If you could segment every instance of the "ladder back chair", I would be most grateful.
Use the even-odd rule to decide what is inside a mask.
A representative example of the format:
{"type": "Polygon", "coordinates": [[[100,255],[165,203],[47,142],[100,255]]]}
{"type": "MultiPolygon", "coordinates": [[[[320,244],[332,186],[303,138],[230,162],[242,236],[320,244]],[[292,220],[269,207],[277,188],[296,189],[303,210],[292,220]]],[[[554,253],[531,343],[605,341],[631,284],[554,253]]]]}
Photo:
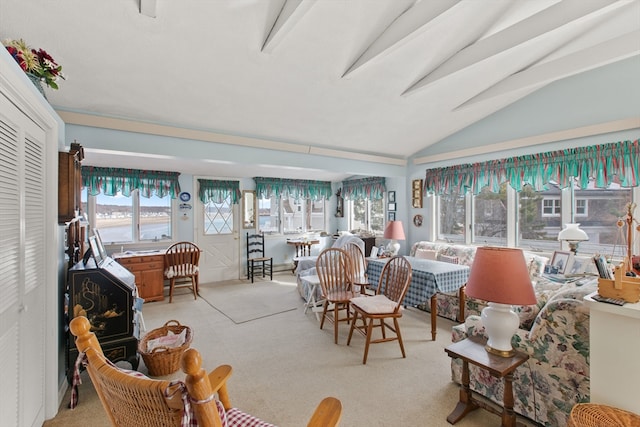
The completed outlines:
{"type": "Polygon", "coordinates": [[[357,330],[364,335],[366,340],[363,359],[363,364],[366,364],[370,344],[398,340],[403,358],[406,356],[398,320],[402,315],[403,306],[402,305],[411,281],[412,269],[407,259],[401,256],[397,256],[390,259],[385,265],[382,271],[375,296],[361,296],[351,299],[351,304],[354,310],[354,314],[351,324],[347,345],[351,342],[354,330],[357,330]],[[382,338],[372,339],[374,328],[380,328],[382,338]],[[387,336],[386,329],[392,332],[393,336],[387,336]],[[393,324],[387,323],[387,319],[391,319],[393,324]],[[357,323],[359,318],[362,322],[359,326],[357,323]]]}
{"type": "MultiPolygon", "coordinates": [[[[220,365],[208,375],[202,367],[202,357],[196,349],[190,348],[183,353],[181,361],[182,369],[186,376],[184,381],[170,381],[149,378],[139,372],[125,370],[111,363],[105,356],[87,318],[79,315],[70,322],[70,329],[75,338],[77,349],[86,357],[84,361],[89,375],[104,409],[113,426],[132,427],[178,426],[185,427],[193,425],[193,418],[197,419],[197,425],[203,427],[236,427],[241,426],[264,427],[272,425],[231,406],[226,383],[232,372],[232,367],[228,365],[220,365]]],[[[320,402],[310,419],[307,427],[331,427],[338,426],[341,418],[342,406],[338,398],[328,397],[320,402]]],[[[72,400],[72,407],[77,402],[72,400]]]]}
{"type": "Polygon", "coordinates": [[[350,299],[357,295],[353,290],[353,286],[351,278],[352,270],[350,258],[348,254],[345,250],[337,248],[328,248],[321,252],[316,262],[316,271],[319,278],[322,294],[324,300],[320,328],[323,329],[325,319],[334,323],[334,342],[338,344],[338,326],[339,322],[351,322],[350,299]],[[345,313],[345,317],[340,317],[341,312],[345,313]]]}
{"type": "Polygon", "coordinates": [[[192,289],[194,295],[194,299],[197,299],[199,282],[199,260],[201,251],[198,246],[191,242],[183,241],[185,242],[177,242],[168,248],[165,254],[165,270],[164,275],[169,280],[170,294],[169,302],[172,302],[173,293],[175,288],[187,288],[192,289]]]}
{"type": "Polygon", "coordinates": [[[247,273],[247,278],[252,280],[250,281],[254,284],[254,276],[261,273],[263,278],[268,274],[270,280],[273,280],[273,258],[265,256],[265,246],[264,233],[259,233],[255,234],[247,233],[246,238],[247,273]]]}

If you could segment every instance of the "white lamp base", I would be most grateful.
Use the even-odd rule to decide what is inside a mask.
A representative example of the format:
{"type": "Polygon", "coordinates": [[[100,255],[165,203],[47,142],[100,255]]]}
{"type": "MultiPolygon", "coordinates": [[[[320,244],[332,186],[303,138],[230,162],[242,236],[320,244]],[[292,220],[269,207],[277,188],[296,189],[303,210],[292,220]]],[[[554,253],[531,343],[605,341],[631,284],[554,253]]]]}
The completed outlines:
{"type": "Polygon", "coordinates": [[[387,249],[391,256],[395,256],[398,254],[400,247],[400,243],[396,240],[391,240],[389,244],[388,245],[387,249]]]}
{"type": "Polygon", "coordinates": [[[511,344],[511,339],[518,329],[519,323],[519,318],[517,314],[512,311],[511,305],[489,302],[487,307],[482,310],[481,319],[489,338],[485,348],[489,352],[504,357],[510,357],[514,355],[515,351],[511,344]]]}

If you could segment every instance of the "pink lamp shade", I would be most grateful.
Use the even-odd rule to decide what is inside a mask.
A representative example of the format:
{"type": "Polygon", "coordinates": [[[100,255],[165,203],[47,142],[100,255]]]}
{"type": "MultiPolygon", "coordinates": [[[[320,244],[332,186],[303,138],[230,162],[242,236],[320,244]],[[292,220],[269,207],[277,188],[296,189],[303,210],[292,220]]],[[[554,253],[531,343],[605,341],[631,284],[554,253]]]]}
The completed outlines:
{"type": "Polygon", "coordinates": [[[388,246],[389,255],[394,256],[398,254],[400,247],[398,240],[405,240],[405,235],[403,230],[402,221],[389,221],[385,229],[383,237],[391,240],[388,246]]]}
{"type": "Polygon", "coordinates": [[[512,305],[531,305],[536,304],[536,299],[523,253],[520,249],[496,247],[481,247],[476,250],[465,292],[468,296],[488,301],[487,307],[482,310],[481,318],[488,337],[487,343],[485,347],[488,352],[503,357],[511,357],[515,352],[512,346],[511,341],[519,325],[519,319],[517,315],[512,309],[512,305]]]}
{"type": "Polygon", "coordinates": [[[405,240],[405,235],[403,230],[402,221],[389,221],[385,229],[383,237],[387,239],[396,240],[405,240]]]}
{"type": "Polygon", "coordinates": [[[527,267],[522,250],[513,248],[493,247],[479,247],[476,252],[465,291],[466,295],[491,302],[512,305],[533,305],[537,303],[527,267]]]}

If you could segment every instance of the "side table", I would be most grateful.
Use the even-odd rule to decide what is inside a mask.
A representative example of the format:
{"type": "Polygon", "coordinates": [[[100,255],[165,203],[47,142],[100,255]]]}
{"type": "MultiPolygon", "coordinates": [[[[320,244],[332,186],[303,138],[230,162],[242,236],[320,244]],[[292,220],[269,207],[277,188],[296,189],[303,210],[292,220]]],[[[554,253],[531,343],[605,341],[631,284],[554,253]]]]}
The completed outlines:
{"type": "Polygon", "coordinates": [[[528,355],[518,352],[513,357],[503,357],[488,353],[485,349],[485,341],[473,338],[468,338],[462,341],[452,344],[445,348],[445,352],[452,358],[461,358],[463,363],[462,381],[458,403],[447,419],[450,424],[454,424],[472,411],[480,407],[496,414],[495,409],[481,401],[474,399],[469,386],[470,379],[469,370],[469,363],[487,371],[493,376],[504,380],[503,410],[499,414],[502,418],[501,427],[516,427],[516,418],[513,408],[514,401],[512,383],[514,370],[528,360],[528,355]]]}
{"type": "Polygon", "coordinates": [[[315,275],[301,277],[303,278],[300,279],[306,281],[309,285],[309,289],[310,289],[307,301],[304,305],[304,315],[310,308],[315,315],[317,320],[320,321],[320,314],[323,310],[323,306],[324,300],[317,300],[316,297],[317,292],[320,285],[320,281],[319,276],[315,275]]]}

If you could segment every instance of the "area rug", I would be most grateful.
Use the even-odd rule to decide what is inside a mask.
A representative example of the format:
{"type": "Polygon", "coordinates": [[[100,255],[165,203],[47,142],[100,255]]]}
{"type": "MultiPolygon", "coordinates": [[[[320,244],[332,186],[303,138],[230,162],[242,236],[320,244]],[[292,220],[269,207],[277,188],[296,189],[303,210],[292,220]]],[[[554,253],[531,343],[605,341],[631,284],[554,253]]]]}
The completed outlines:
{"type": "Polygon", "coordinates": [[[200,285],[199,294],[208,304],[237,324],[243,323],[297,309],[303,305],[294,283],[274,281],[258,281],[254,283],[238,280],[200,285]]]}

